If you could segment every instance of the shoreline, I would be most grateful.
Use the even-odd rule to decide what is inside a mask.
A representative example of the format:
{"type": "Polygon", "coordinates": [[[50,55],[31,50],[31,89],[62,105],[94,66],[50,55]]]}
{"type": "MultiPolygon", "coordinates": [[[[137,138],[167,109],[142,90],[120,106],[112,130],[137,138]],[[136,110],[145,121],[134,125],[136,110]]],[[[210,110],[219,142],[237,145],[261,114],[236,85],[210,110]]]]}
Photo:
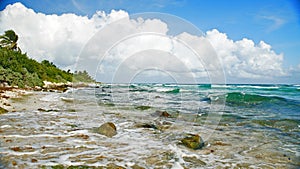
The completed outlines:
{"type": "MultiPolygon", "coordinates": [[[[49,168],[53,166],[64,168],[84,165],[97,167],[112,164],[127,168],[136,165],[146,168],[167,168],[176,167],[195,168],[199,166],[205,168],[221,168],[238,166],[242,168],[260,167],[273,168],[295,167],[299,165],[297,149],[282,150],[291,140],[277,138],[283,134],[292,134],[292,132],[286,131],[273,130],[251,123],[252,127],[249,127],[250,121],[242,121],[234,115],[226,116],[208,140],[203,148],[195,150],[186,146],[181,143],[186,134],[198,134],[202,137],[211,133],[211,124],[206,127],[200,121],[196,123],[190,122],[188,116],[182,117],[172,117],[172,111],[160,111],[154,107],[145,110],[134,107],[128,109],[110,105],[94,105],[91,89],[84,89],[75,91],[85,97],[77,97],[78,101],[71,101],[72,94],[68,92],[52,92],[17,89],[3,92],[12,97],[5,99],[11,101],[11,106],[16,111],[3,114],[0,123],[0,136],[2,155],[3,164],[13,168],[17,167],[22,168],[44,167],[49,168]],[[117,134],[111,138],[102,135],[93,130],[105,122],[113,122],[117,130],[117,134]]],[[[152,95],[154,100],[161,102],[163,96],[176,96],[176,94],[162,92],[158,92],[152,95]],[[158,97],[155,95],[163,95],[158,97]]]]}
{"type": "Polygon", "coordinates": [[[18,108],[20,106],[16,106],[15,103],[17,103],[13,100],[21,99],[25,97],[25,96],[29,96],[34,94],[34,92],[33,90],[29,90],[16,88],[10,87],[12,88],[1,88],[0,91],[0,106],[1,108],[6,110],[9,112],[14,112],[19,111],[22,109],[18,108]]]}
{"type": "MultiPolygon", "coordinates": [[[[38,93],[63,93],[70,89],[73,89],[85,87],[97,87],[98,84],[102,84],[99,82],[92,83],[80,82],[75,82],[59,83],[44,81],[44,86],[40,87],[40,86],[31,87],[23,88],[18,88],[18,86],[9,86],[5,84],[0,84],[0,114],[11,112],[22,111],[25,109],[21,106],[30,107],[25,105],[27,104],[22,104],[20,101],[25,97],[29,97],[32,95],[38,95],[38,93]]],[[[37,99],[38,98],[35,98],[34,104],[37,100],[37,99]]]]}

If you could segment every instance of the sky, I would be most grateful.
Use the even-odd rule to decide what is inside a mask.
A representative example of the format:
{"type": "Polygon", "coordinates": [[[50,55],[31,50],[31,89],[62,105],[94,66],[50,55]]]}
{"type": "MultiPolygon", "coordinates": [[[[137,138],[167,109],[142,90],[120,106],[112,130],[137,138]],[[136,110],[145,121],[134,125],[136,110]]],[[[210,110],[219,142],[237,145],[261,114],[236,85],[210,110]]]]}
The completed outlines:
{"type": "MultiPolygon", "coordinates": [[[[119,77],[123,77],[127,74],[139,74],[139,79],[143,81],[142,77],[163,82],[173,78],[177,82],[179,76],[192,77],[198,82],[206,78],[213,78],[209,65],[216,58],[202,56],[202,62],[196,61],[195,56],[186,49],[175,42],[174,37],[186,42],[191,46],[196,43],[210,43],[220,61],[215,66],[222,65],[227,83],[300,83],[300,3],[296,0],[258,0],[248,1],[232,0],[228,1],[222,0],[98,0],[91,1],[79,0],[51,0],[35,1],[23,0],[19,1],[13,0],[0,0],[0,34],[9,29],[14,29],[19,36],[19,47],[31,57],[39,61],[46,59],[51,61],[61,68],[74,70],[80,67],[87,70],[100,81],[111,81],[111,77],[118,77],[116,74],[121,72],[119,77]],[[126,17],[124,24],[124,30],[119,28],[109,32],[112,38],[93,41],[101,46],[105,46],[104,42],[118,37],[122,39],[122,31],[127,30],[132,34],[138,33],[142,30],[161,34],[169,38],[165,39],[161,37],[154,36],[132,37],[131,39],[125,40],[110,48],[109,55],[105,59],[99,60],[84,55],[88,45],[95,35],[100,36],[106,26],[111,28],[110,24],[126,17]],[[172,22],[178,25],[179,21],[183,21],[182,27],[186,28],[191,24],[203,32],[205,42],[198,36],[195,41],[189,41],[193,35],[183,32],[170,36],[169,30],[173,27],[172,22]],[[131,15],[139,13],[139,16],[146,12],[157,12],[178,17],[179,19],[173,18],[169,23],[159,18],[144,19],[140,24],[129,22],[131,15]],[[138,45],[140,49],[151,50],[150,54],[129,47],[138,45]],[[140,43],[146,39],[149,43],[143,47],[140,43]],[[166,54],[175,47],[173,55],[166,54]],[[155,65],[155,69],[160,71],[149,70],[155,65]],[[162,55],[156,59],[152,55],[162,55]],[[158,53],[153,50],[162,51],[158,53]]],[[[98,53],[102,50],[99,46],[98,53]]],[[[182,81],[190,81],[183,78],[182,81]]]]}

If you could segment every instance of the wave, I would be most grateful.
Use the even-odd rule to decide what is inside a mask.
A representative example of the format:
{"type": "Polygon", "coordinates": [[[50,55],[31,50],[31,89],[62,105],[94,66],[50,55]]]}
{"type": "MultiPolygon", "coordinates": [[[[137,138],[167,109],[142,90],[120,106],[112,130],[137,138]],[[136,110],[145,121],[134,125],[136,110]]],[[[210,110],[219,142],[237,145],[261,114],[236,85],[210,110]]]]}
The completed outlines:
{"type": "Polygon", "coordinates": [[[253,123],[263,126],[268,127],[280,129],[284,131],[300,131],[299,124],[300,124],[300,120],[290,119],[266,119],[262,120],[252,120],[253,123]]]}
{"type": "Polygon", "coordinates": [[[211,84],[200,84],[199,83],[198,88],[203,89],[211,89],[212,85],[211,87],[211,84]]]}
{"type": "Polygon", "coordinates": [[[275,96],[267,96],[255,94],[248,94],[241,92],[231,92],[233,93],[228,93],[226,97],[226,102],[232,104],[246,104],[244,105],[258,104],[266,102],[269,103],[276,101],[287,101],[286,99],[281,97],[275,96]]]}
{"type": "Polygon", "coordinates": [[[180,89],[178,88],[174,89],[170,90],[164,92],[166,93],[174,93],[172,94],[180,93],[180,89]]]}
{"type": "Polygon", "coordinates": [[[278,86],[265,86],[251,85],[239,85],[235,87],[240,88],[247,88],[262,89],[272,89],[270,90],[274,89],[276,89],[274,90],[281,88],[278,86]]]}
{"type": "Polygon", "coordinates": [[[132,92],[151,92],[152,90],[148,87],[145,85],[131,84],[129,87],[129,91],[132,92]]]}

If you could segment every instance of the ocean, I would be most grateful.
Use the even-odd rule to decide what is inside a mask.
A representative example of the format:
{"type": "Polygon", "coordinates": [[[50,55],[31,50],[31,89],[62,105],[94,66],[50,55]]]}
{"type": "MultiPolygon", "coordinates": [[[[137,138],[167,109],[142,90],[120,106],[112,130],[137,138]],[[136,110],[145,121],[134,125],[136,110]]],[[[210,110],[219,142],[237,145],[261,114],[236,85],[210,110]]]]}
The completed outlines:
{"type": "Polygon", "coordinates": [[[18,112],[11,112],[1,115],[0,124],[0,149],[2,165],[11,168],[19,167],[30,168],[50,167],[60,164],[66,166],[74,166],[83,165],[92,167],[113,164],[127,168],[138,166],[145,168],[300,168],[300,85],[287,85],[233,84],[223,85],[195,84],[190,85],[186,84],[101,84],[96,86],[83,88],[71,89],[64,93],[46,93],[40,92],[23,102],[27,105],[26,110],[18,112]],[[202,149],[196,150],[185,147],[180,141],[187,134],[199,134],[206,144],[202,149]],[[106,122],[113,122],[117,128],[117,135],[109,138],[94,132],[95,128],[106,122]],[[162,116],[157,112],[167,112],[167,116],[162,116]]]}

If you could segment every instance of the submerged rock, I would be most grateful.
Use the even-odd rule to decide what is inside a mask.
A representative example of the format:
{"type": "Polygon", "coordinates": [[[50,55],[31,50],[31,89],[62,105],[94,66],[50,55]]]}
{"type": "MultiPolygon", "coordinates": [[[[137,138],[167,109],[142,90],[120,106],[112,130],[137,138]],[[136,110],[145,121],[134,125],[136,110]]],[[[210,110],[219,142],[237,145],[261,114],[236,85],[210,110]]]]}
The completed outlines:
{"type": "Polygon", "coordinates": [[[181,140],[181,141],[183,145],[187,147],[195,150],[200,149],[205,146],[204,142],[201,137],[197,134],[187,134],[189,135],[181,140]]]}
{"type": "Polygon", "coordinates": [[[196,168],[200,166],[205,166],[206,164],[205,162],[201,160],[194,156],[184,156],[183,159],[187,164],[189,167],[190,168],[196,168]]]}
{"type": "Polygon", "coordinates": [[[140,166],[136,164],[130,167],[133,169],[145,169],[145,168],[140,166]]]}
{"type": "Polygon", "coordinates": [[[112,137],[117,134],[116,125],[115,127],[114,123],[110,122],[108,122],[103,124],[95,130],[96,133],[107,136],[108,137],[112,137]]]}
{"type": "Polygon", "coordinates": [[[3,109],[5,108],[0,107],[0,114],[7,113],[9,111],[5,109],[3,109]]]}
{"type": "Polygon", "coordinates": [[[126,169],[124,167],[116,165],[117,164],[110,163],[108,164],[107,164],[106,168],[109,169],[126,169]]]}
{"type": "Polygon", "coordinates": [[[135,109],[142,110],[147,110],[151,108],[151,106],[147,106],[144,105],[140,106],[136,106],[135,109]]]}
{"type": "Polygon", "coordinates": [[[162,111],[158,110],[154,112],[156,113],[152,114],[155,116],[166,117],[171,117],[171,113],[170,115],[167,111],[162,111]]]}
{"type": "Polygon", "coordinates": [[[172,126],[172,123],[170,122],[164,121],[162,122],[156,121],[153,123],[139,123],[135,125],[135,127],[140,128],[145,128],[157,130],[164,131],[168,129],[172,126]]]}
{"type": "Polygon", "coordinates": [[[146,123],[142,123],[140,124],[136,124],[135,126],[139,128],[147,128],[158,129],[158,127],[154,124],[146,123]]]}

